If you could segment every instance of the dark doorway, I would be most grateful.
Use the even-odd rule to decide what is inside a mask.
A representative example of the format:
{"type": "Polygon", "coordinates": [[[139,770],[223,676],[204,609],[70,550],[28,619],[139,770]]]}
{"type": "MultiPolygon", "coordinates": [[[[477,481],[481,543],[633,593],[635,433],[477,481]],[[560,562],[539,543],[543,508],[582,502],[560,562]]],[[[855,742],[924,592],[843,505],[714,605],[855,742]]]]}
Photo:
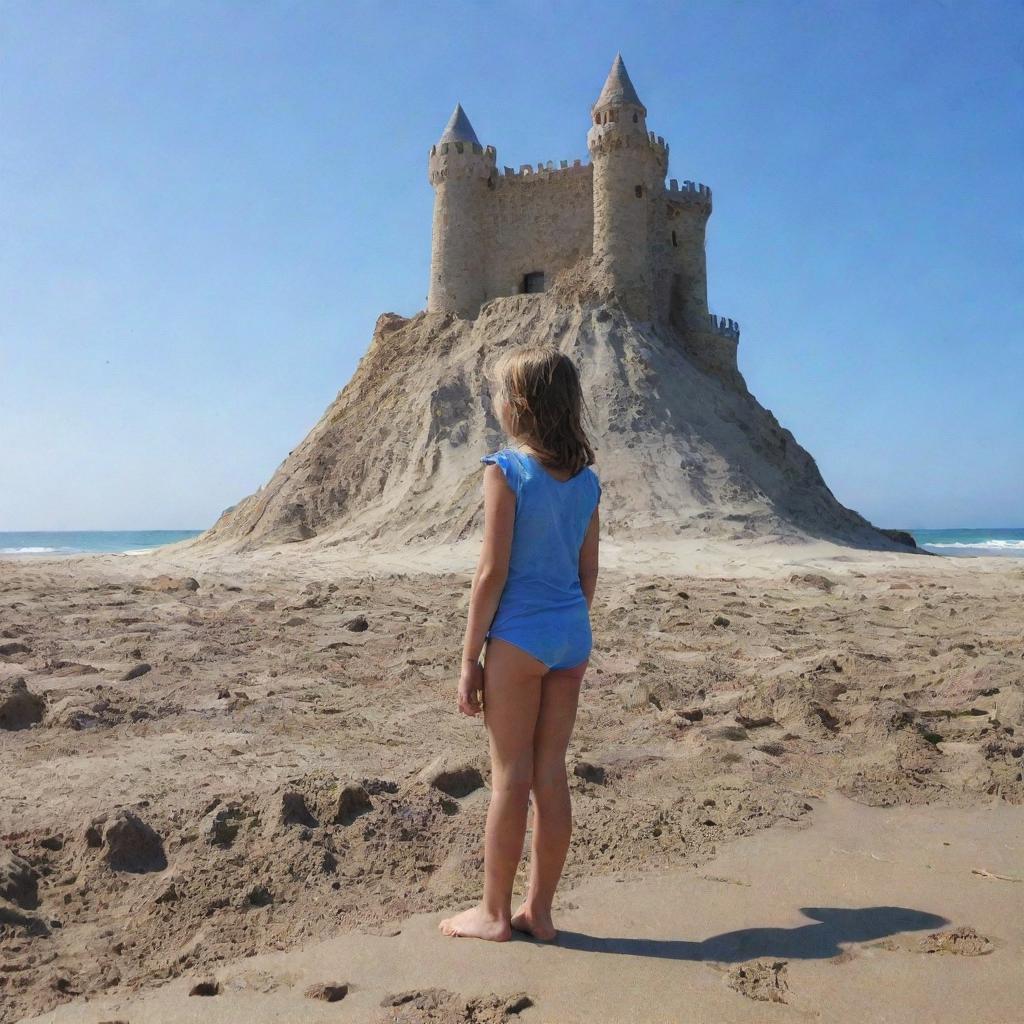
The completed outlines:
{"type": "Polygon", "coordinates": [[[522,290],[523,293],[542,293],[545,289],[544,272],[531,272],[525,274],[523,279],[522,290]]]}

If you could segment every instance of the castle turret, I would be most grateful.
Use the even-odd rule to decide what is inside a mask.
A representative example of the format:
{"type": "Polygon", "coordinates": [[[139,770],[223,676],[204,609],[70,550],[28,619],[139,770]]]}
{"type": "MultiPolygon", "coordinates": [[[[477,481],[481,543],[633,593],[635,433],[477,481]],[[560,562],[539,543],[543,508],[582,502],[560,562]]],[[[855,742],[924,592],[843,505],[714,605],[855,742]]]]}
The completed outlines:
{"type": "Polygon", "coordinates": [[[431,312],[451,312],[463,317],[475,317],[484,298],[487,278],[484,205],[495,181],[495,148],[481,145],[461,105],[457,105],[439,141],[431,147],[429,159],[429,179],[435,191],[433,223],[430,285],[427,310],[431,312]]]}
{"type": "Polygon", "coordinates": [[[592,122],[587,139],[593,166],[593,192],[594,214],[593,254],[603,262],[610,275],[615,292],[623,303],[635,315],[646,318],[651,314],[653,284],[650,269],[650,236],[653,230],[654,200],[662,194],[667,166],[667,148],[663,140],[647,132],[645,108],[638,97],[621,57],[617,55],[601,93],[592,108],[592,122]]]}

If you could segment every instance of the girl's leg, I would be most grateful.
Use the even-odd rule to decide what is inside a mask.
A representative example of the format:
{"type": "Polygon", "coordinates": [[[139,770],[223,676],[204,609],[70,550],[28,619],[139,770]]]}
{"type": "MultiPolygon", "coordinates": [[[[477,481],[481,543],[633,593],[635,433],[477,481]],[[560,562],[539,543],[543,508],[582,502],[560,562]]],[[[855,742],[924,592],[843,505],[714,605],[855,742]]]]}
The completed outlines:
{"type": "Polygon", "coordinates": [[[570,842],[572,826],[571,802],[566,771],[566,752],[575,721],[581,682],[587,666],[585,662],[570,669],[550,671],[543,679],[540,706],[534,740],[533,769],[533,797],[534,809],[529,890],[523,902],[512,919],[512,926],[544,940],[553,939],[556,934],[551,917],[551,907],[570,842]]]}
{"type": "Polygon", "coordinates": [[[500,941],[510,939],[511,897],[515,876],[522,853],[530,791],[533,779],[533,747],[545,665],[519,648],[496,638],[489,638],[484,665],[484,722],[488,731],[492,766],[492,792],[487,818],[485,842],[485,875],[483,899],[479,905],[440,922],[438,927],[447,935],[471,936],[500,941]]]}

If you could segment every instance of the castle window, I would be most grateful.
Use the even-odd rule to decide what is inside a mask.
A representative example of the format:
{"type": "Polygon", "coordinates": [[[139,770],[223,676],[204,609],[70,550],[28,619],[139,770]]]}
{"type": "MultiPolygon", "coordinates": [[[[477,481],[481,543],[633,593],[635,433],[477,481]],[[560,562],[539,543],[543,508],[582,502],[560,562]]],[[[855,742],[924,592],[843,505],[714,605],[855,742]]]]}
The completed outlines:
{"type": "Polygon", "coordinates": [[[635,185],[635,195],[638,199],[643,197],[643,189],[642,185],[635,185]]]}
{"type": "Polygon", "coordinates": [[[634,112],[632,119],[634,123],[638,123],[638,114],[634,112]]]}
{"type": "Polygon", "coordinates": [[[540,293],[545,290],[545,286],[544,273],[540,271],[536,272],[532,272],[524,274],[522,285],[522,292],[527,294],[540,293]]]}
{"type": "Polygon", "coordinates": [[[671,234],[673,248],[678,246],[677,235],[674,229],[671,234]]]}

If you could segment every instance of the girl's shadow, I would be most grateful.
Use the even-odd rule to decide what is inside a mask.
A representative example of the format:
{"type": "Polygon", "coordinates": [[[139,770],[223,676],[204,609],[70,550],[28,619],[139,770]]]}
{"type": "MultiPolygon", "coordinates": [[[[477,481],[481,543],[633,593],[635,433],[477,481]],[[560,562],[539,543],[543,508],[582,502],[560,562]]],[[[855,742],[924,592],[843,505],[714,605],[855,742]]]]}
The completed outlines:
{"type": "Polygon", "coordinates": [[[864,908],[800,908],[802,913],[817,923],[790,928],[765,927],[744,929],[723,933],[701,941],[641,939],[593,936],[579,932],[560,930],[554,943],[561,947],[585,951],[697,961],[742,962],[760,957],[774,957],[784,959],[827,959],[842,953],[841,943],[863,942],[903,932],[937,928],[948,923],[947,919],[931,913],[900,907],[880,906],[864,908]]]}

